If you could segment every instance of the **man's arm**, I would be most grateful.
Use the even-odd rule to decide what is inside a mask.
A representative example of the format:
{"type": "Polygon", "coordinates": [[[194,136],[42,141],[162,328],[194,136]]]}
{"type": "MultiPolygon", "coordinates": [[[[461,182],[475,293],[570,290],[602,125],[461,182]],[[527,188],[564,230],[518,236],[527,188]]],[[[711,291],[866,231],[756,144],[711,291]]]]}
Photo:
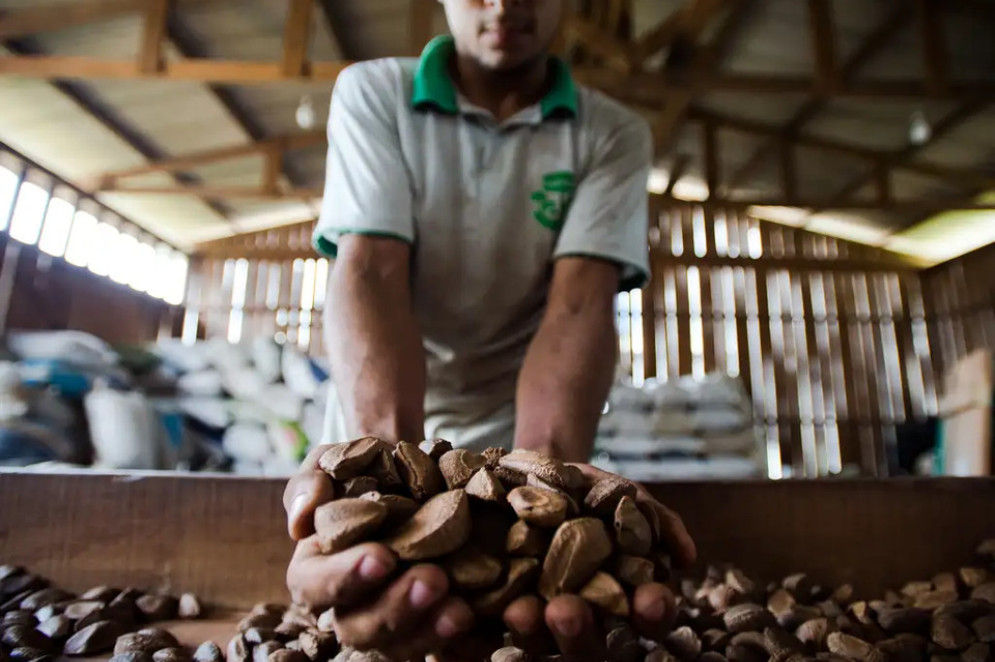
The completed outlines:
{"type": "Polygon", "coordinates": [[[420,335],[412,310],[410,280],[410,245],[394,239],[352,234],[340,237],[338,255],[330,272],[327,304],[325,308],[325,325],[332,376],[338,393],[350,438],[372,435],[391,441],[404,440],[419,444],[424,435],[425,358],[420,335]]]}
{"type": "Polygon", "coordinates": [[[562,257],[555,264],[546,312],[526,355],[517,386],[515,447],[540,451],[569,462],[585,462],[589,459],[599,418],[614,376],[617,354],[617,339],[614,324],[614,297],[619,285],[619,268],[611,262],[585,257],[562,257]]]}

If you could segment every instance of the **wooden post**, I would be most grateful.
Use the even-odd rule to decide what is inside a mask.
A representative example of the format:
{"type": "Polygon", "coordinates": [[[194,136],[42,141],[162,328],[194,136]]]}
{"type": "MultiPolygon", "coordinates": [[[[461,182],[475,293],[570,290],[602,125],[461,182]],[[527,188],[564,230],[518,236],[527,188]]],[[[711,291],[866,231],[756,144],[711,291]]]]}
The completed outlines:
{"type": "Polygon", "coordinates": [[[702,124],[703,140],[703,150],[705,162],[705,175],[709,198],[718,197],[718,185],[720,176],[719,169],[719,158],[715,124],[707,121],[702,124]]]}
{"type": "Polygon", "coordinates": [[[943,93],[947,87],[948,75],[948,50],[945,31],[945,18],[943,10],[944,3],[940,0],[917,0],[916,6],[922,50],[923,66],[928,90],[932,93],[937,94],[943,93]]]}
{"type": "Polygon", "coordinates": [[[307,75],[307,70],[311,23],[314,0],[286,0],[288,8],[287,19],[284,27],[282,71],[286,77],[296,77],[307,75]]]}
{"type": "Polygon", "coordinates": [[[831,0],[809,0],[808,12],[810,25],[810,30],[816,74],[817,86],[823,94],[831,93],[838,85],[838,74],[836,66],[835,44],[831,0]]]}
{"type": "Polygon", "coordinates": [[[143,34],[139,55],[139,70],[141,74],[149,75],[158,73],[164,69],[163,52],[163,47],[166,34],[166,23],[170,5],[170,0],[149,0],[145,15],[143,34]]]}

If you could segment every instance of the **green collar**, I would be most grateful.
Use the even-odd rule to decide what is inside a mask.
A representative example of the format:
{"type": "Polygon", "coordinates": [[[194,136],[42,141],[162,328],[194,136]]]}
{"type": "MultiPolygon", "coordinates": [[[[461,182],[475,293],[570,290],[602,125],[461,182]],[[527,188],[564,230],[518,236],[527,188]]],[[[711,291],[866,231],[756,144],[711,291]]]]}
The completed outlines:
{"type": "MultiPolygon", "coordinates": [[[[431,106],[444,113],[454,114],[458,112],[456,89],[449,75],[448,67],[451,56],[455,53],[455,41],[450,35],[440,35],[429,42],[422,54],[414,77],[411,103],[414,108],[431,106]]],[[[572,117],[577,116],[577,91],[568,66],[563,60],[553,57],[554,81],[550,89],[540,102],[540,107],[543,119],[547,119],[558,112],[563,112],[572,117]]]]}

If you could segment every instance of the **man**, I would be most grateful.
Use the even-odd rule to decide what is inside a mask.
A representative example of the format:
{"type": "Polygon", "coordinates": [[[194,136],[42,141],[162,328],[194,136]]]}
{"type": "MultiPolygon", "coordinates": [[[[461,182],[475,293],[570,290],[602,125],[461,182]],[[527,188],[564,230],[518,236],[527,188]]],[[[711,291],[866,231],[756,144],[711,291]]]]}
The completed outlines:
{"type": "MultiPolygon", "coordinates": [[[[651,146],[649,129],[638,116],[604,96],[575,85],[565,64],[547,54],[562,12],[561,0],[443,0],[452,37],[434,39],[418,60],[388,59],[357,64],[340,74],[332,98],[324,207],[314,235],[316,249],[336,260],[330,274],[326,324],[331,366],[344,425],[328,435],[331,442],[370,434],[390,441],[444,437],[461,446],[510,445],[540,451],[569,462],[587,462],[601,410],[613,377],[616,355],[613,304],[616,292],[641,285],[647,274],[647,185],[651,146]]],[[[407,659],[454,644],[473,621],[466,603],[449,595],[445,573],[427,564],[387,580],[397,563],[382,545],[370,544],[324,558],[313,540],[312,510],[330,496],[330,481],[315,466],[323,447],[312,453],[285,493],[291,535],[299,544],[287,576],[294,597],[317,607],[335,606],[339,639],[407,659]]],[[[566,659],[602,659],[605,643],[586,604],[575,596],[560,596],[544,607],[535,597],[518,600],[503,614],[506,624],[524,645],[551,634],[566,659]]],[[[635,592],[635,620],[646,637],[661,637],[673,612],[673,597],[665,587],[651,583],[635,592]]],[[[678,517],[642,493],[666,522],[677,561],[693,561],[694,547],[678,517]]],[[[598,471],[580,464],[590,476],[598,471]]]]}

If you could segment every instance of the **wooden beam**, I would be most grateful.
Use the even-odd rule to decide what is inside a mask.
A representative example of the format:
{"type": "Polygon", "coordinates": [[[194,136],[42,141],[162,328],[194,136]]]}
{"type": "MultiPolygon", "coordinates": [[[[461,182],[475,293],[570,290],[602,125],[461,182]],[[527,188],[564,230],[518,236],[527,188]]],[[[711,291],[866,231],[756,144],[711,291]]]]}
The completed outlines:
{"type": "Polygon", "coordinates": [[[691,158],[689,154],[682,153],[675,158],[669,173],[669,177],[667,185],[662,195],[665,199],[672,196],[674,188],[683,175],[687,167],[690,163],[691,158]]]}
{"type": "MultiPolygon", "coordinates": [[[[851,56],[846,59],[840,70],[840,78],[842,82],[848,81],[869,61],[890,43],[891,39],[911,20],[911,15],[904,3],[896,3],[893,9],[865,38],[851,56]]],[[[771,153],[779,144],[779,137],[766,140],[745,163],[730,176],[724,191],[727,193],[736,189],[771,153]]],[[[824,109],[830,99],[823,96],[815,96],[803,105],[782,129],[782,137],[792,137],[798,134],[806,124],[824,109]]]]}
{"type": "Polygon", "coordinates": [[[282,169],[284,152],[278,144],[273,144],[264,152],[264,166],[262,188],[267,191],[278,194],[280,190],[279,179],[282,169]]]}
{"type": "MultiPolygon", "coordinates": [[[[783,257],[765,256],[758,259],[712,255],[697,257],[691,252],[678,257],[658,250],[652,250],[650,258],[654,269],[663,269],[676,266],[695,266],[699,268],[732,267],[783,269],[794,271],[864,272],[869,271],[901,272],[918,271],[921,265],[904,259],[901,255],[894,253],[871,260],[845,258],[833,259],[816,259],[797,257],[783,257]]],[[[239,257],[234,254],[227,257],[239,257]]]]}
{"type": "Polygon", "coordinates": [[[838,81],[836,64],[835,43],[831,0],[809,0],[808,5],[809,30],[817,83],[820,89],[826,93],[830,93],[835,87],[838,81]]]}
{"type": "Polygon", "coordinates": [[[170,7],[170,0],[148,0],[145,12],[142,38],[138,60],[138,71],[145,75],[153,75],[161,71],[164,64],[163,55],[164,41],[167,30],[167,19],[170,7]]]}
{"type": "Polygon", "coordinates": [[[797,170],[796,155],[794,147],[794,143],[788,140],[781,140],[779,143],[779,149],[780,171],[782,182],[782,190],[785,200],[790,201],[796,201],[798,197],[797,190],[797,170]]]}
{"type": "MultiPolygon", "coordinates": [[[[954,184],[967,185],[981,184],[991,181],[991,177],[987,177],[975,169],[963,169],[937,166],[901,158],[904,151],[895,153],[872,149],[849,143],[845,143],[807,135],[797,135],[790,140],[799,146],[803,146],[861,159],[873,163],[884,159],[890,167],[944,180],[954,184]]],[[[689,118],[693,120],[714,122],[720,127],[753,135],[764,136],[776,141],[783,139],[782,132],[779,127],[736,117],[728,116],[693,107],[689,113],[689,118]]]]}
{"type": "MultiPolygon", "coordinates": [[[[665,103],[675,91],[692,90],[745,94],[818,96],[820,92],[814,79],[804,76],[730,73],[718,72],[708,75],[679,72],[647,73],[635,72],[627,76],[619,76],[617,72],[594,67],[577,67],[574,71],[579,80],[626,101],[646,105],[665,103]]],[[[893,79],[883,80],[859,79],[838,87],[833,93],[833,97],[873,100],[920,100],[928,98],[958,99],[971,98],[995,98],[995,80],[977,80],[949,84],[944,92],[938,95],[928,91],[922,81],[911,79],[893,79]]]]}
{"type": "Polygon", "coordinates": [[[884,160],[879,160],[875,165],[875,172],[874,172],[876,192],[876,199],[879,204],[886,206],[892,202],[890,171],[887,164],[884,160]]]}
{"type": "Polygon", "coordinates": [[[606,65],[622,73],[628,73],[632,68],[633,57],[629,46],[620,41],[587,18],[575,15],[565,17],[563,25],[564,34],[566,38],[576,40],[583,44],[588,51],[601,57],[606,65]]]}
{"type": "Polygon", "coordinates": [[[266,200],[300,199],[307,200],[321,199],[323,192],[319,189],[299,188],[273,191],[262,188],[244,187],[198,186],[186,187],[113,187],[102,190],[106,193],[125,194],[169,195],[188,195],[204,198],[220,198],[266,200]]]}
{"type": "MultiPolygon", "coordinates": [[[[332,82],[352,61],[312,61],[310,72],[297,76],[285,76],[281,62],[198,59],[166,62],[162,70],[154,74],[143,74],[133,61],[79,56],[32,55],[0,58],[0,74],[52,79],[89,79],[166,80],[243,85],[310,82],[332,82]]],[[[604,68],[579,67],[574,71],[578,80],[600,88],[622,100],[643,104],[659,104],[670,99],[676,91],[711,91],[744,94],[796,95],[818,93],[813,79],[801,76],[718,73],[702,76],[691,73],[635,73],[625,76],[604,68]]],[[[833,95],[843,98],[874,99],[920,99],[938,96],[928,92],[921,81],[890,79],[854,81],[837,89],[833,95]]],[[[961,99],[966,98],[995,99],[995,80],[977,80],[949,85],[938,98],[961,99]]]]}
{"type": "Polygon", "coordinates": [[[4,10],[0,13],[0,39],[14,39],[86,24],[140,11],[147,6],[146,0],[92,0],[88,2],[63,3],[4,10]]]}
{"type": "Polygon", "coordinates": [[[715,124],[711,122],[704,122],[702,125],[702,146],[704,158],[704,165],[705,177],[709,198],[718,197],[718,185],[720,174],[719,156],[715,124]]]}
{"type": "Polygon", "coordinates": [[[878,210],[902,212],[939,211],[995,211],[995,203],[979,203],[957,200],[946,200],[935,198],[908,200],[893,200],[884,205],[875,200],[845,200],[835,204],[825,200],[798,200],[790,201],[783,198],[774,198],[730,199],[717,197],[702,201],[692,201],[676,199],[663,200],[664,203],[675,204],[692,204],[712,208],[781,207],[796,207],[806,209],[854,210],[859,211],[878,210]]]}
{"type": "MultiPolygon", "coordinates": [[[[207,87],[228,114],[233,122],[241,128],[251,141],[256,142],[264,139],[267,135],[267,131],[255,114],[230,87],[218,84],[207,84],[207,87]]],[[[189,58],[206,57],[208,49],[197,34],[189,30],[179,11],[170,13],[167,23],[167,39],[177,50],[182,57],[189,58]]],[[[292,186],[304,186],[309,179],[292,162],[284,160],[284,173],[292,186]]]]}
{"type": "Polygon", "coordinates": [[[725,0],[689,0],[685,5],[668,16],[639,40],[632,50],[632,63],[634,67],[640,67],[652,56],[668,47],[679,37],[687,40],[693,43],[708,24],[723,7],[725,0]]]}
{"type": "MultiPolygon", "coordinates": [[[[910,161],[920,151],[953,130],[990,105],[990,101],[983,99],[974,99],[955,108],[932,126],[931,140],[921,145],[911,144],[904,149],[897,152],[880,156],[890,168],[906,169],[915,172],[918,166],[910,161]]],[[[873,167],[865,173],[859,173],[830,198],[830,204],[835,205],[844,201],[863,187],[874,174],[873,167]]],[[[978,184],[980,180],[986,180],[991,184],[991,177],[987,178],[982,175],[952,182],[969,187],[978,184]]]]}
{"type": "Polygon", "coordinates": [[[916,0],[916,11],[922,50],[923,64],[923,70],[925,74],[927,89],[934,94],[942,94],[947,85],[948,77],[948,53],[945,28],[946,24],[943,2],[936,0],[916,0]]]}
{"type": "MultiPolygon", "coordinates": [[[[86,85],[70,81],[53,81],[52,86],[75,104],[84,112],[110,131],[146,159],[153,160],[166,158],[167,152],[160,146],[123,117],[86,85]]],[[[1,44],[20,57],[36,57],[40,55],[35,46],[21,41],[10,40],[1,44]]],[[[222,219],[228,219],[230,215],[230,208],[216,200],[204,199],[205,204],[222,219]]],[[[197,177],[185,172],[174,172],[171,177],[180,185],[200,183],[197,177]]],[[[137,62],[133,59],[128,65],[137,70],[137,62]]]]}
{"type": "Polygon", "coordinates": [[[84,56],[63,56],[33,55],[0,58],[0,74],[16,75],[49,79],[94,79],[161,80],[250,85],[255,84],[306,82],[334,82],[340,72],[352,63],[347,61],[313,62],[309,73],[296,76],[286,76],[282,70],[282,63],[251,61],[196,59],[166,62],[161,71],[151,74],[142,72],[134,61],[114,60],[84,56]]]}
{"type": "MultiPolygon", "coordinates": [[[[143,11],[147,9],[152,0],[78,0],[74,2],[58,2],[20,8],[0,10],[0,39],[15,39],[89,24],[143,11]]],[[[173,0],[177,4],[195,5],[199,7],[212,4],[230,3],[232,0],[173,0]]]]}
{"type": "Polygon", "coordinates": [[[626,39],[630,36],[625,33],[623,19],[627,17],[631,17],[631,0],[607,0],[608,2],[605,19],[603,24],[608,33],[615,36],[617,38],[626,39]]]}
{"type": "Polygon", "coordinates": [[[314,5],[314,0],[287,0],[287,18],[284,26],[283,45],[283,62],[282,71],[283,75],[289,77],[306,76],[311,32],[311,24],[314,5]]]}
{"type": "Polygon", "coordinates": [[[269,153],[276,149],[281,153],[286,151],[326,144],[327,138],[323,129],[309,132],[278,137],[247,144],[202,151],[197,153],[156,160],[151,163],[106,173],[101,176],[101,180],[108,184],[124,178],[159,172],[176,172],[234,158],[269,153]]]}
{"type": "MultiPolygon", "coordinates": [[[[718,68],[724,52],[745,16],[748,3],[742,0],[736,0],[724,23],[707,47],[698,50],[687,67],[693,79],[704,79],[718,68]]],[[[685,89],[667,96],[660,114],[653,123],[654,148],[658,157],[669,150],[675,139],[678,126],[685,119],[687,111],[694,97],[704,89],[695,84],[685,89]]]]}

